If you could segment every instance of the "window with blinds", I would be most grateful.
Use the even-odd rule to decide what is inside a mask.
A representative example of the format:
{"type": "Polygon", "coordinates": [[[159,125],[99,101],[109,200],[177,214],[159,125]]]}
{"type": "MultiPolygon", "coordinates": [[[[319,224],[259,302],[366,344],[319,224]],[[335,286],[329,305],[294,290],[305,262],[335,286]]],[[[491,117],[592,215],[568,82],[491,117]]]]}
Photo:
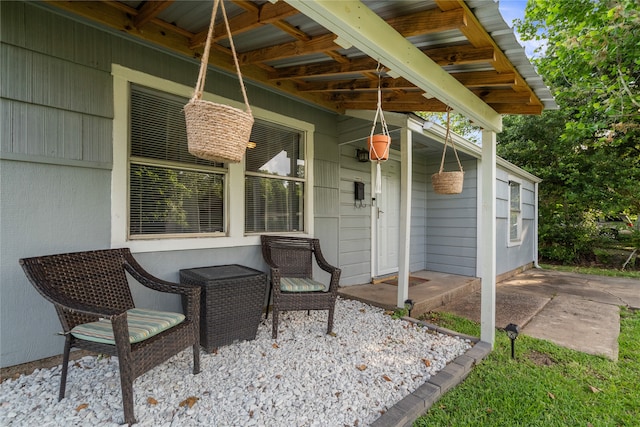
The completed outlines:
{"type": "Polygon", "coordinates": [[[247,151],[245,177],[245,233],[274,232],[295,232],[304,230],[304,199],[306,174],[305,167],[304,136],[300,131],[257,120],[252,128],[251,141],[256,143],[256,147],[247,151]]]}
{"type": "Polygon", "coordinates": [[[520,241],[521,235],[521,187],[520,183],[513,181],[509,181],[509,204],[510,208],[509,225],[509,238],[510,242],[516,242],[520,241]]]}
{"type": "Polygon", "coordinates": [[[195,157],[188,152],[183,106],[187,103],[188,99],[132,84],[130,91],[130,141],[129,164],[129,237],[133,239],[149,237],[157,238],[161,236],[215,235],[225,232],[225,182],[227,171],[224,164],[212,162],[195,157]]]}

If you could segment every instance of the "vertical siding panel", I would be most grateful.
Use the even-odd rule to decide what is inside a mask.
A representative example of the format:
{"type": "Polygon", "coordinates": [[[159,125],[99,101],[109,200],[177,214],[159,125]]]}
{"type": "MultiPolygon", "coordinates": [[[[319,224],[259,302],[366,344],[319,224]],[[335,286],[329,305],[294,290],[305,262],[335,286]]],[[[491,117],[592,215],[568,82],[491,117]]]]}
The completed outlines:
{"type": "Polygon", "coordinates": [[[0,152],[5,153],[11,152],[12,148],[12,141],[11,137],[12,133],[12,107],[11,102],[5,99],[0,98],[0,152]]]}
{"type": "Polygon", "coordinates": [[[94,116],[88,116],[86,115],[82,117],[82,146],[83,160],[90,161],[94,161],[104,163],[113,163],[112,135],[112,120],[94,116]]]}
{"type": "Polygon", "coordinates": [[[414,155],[412,185],[412,205],[410,247],[410,272],[426,269],[426,237],[427,179],[424,166],[426,160],[424,156],[414,155]]]}
{"type": "Polygon", "coordinates": [[[0,44],[2,59],[2,64],[11,64],[10,67],[5,66],[0,74],[1,83],[0,92],[2,97],[21,100],[27,102],[32,102],[33,98],[33,92],[30,84],[32,80],[33,58],[33,54],[15,47],[3,44],[0,44]]]}
{"type": "Polygon", "coordinates": [[[81,119],[78,115],[55,109],[40,108],[43,110],[43,125],[47,132],[42,136],[43,140],[44,151],[41,155],[52,157],[63,158],[77,160],[81,160],[81,150],[79,146],[80,140],[81,119]]]}
{"type": "MultiPolygon", "coordinates": [[[[371,166],[369,162],[364,163],[358,162],[355,158],[355,145],[345,145],[340,147],[340,229],[339,233],[340,239],[340,257],[342,264],[344,280],[340,281],[348,285],[367,283],[371,280],[371,208],[370,208],[372,193],[370,170],[371,166]],[[364,182],[365,186],[365,199],[363,200],[364,208],[356,207],[354,197],[354,185],[356,181],[364,182]]],[[[353,122],[343,122],[342,126],[353,123],[357,125],[357,120],[353,122]]],[[[343,129],[346,133],[350,129],[343,129]]]]}
{"type": "MultiPolygon", "coordinates": [[[[427,220],[427,268],[436,271],[469,276],[475,276],[477,236],[477,212],[475,208],[477,204],[477,160],[461,154],[461,160],[465,174],[462,195],[439,195],[434,193],[432,187],[428,185],[427,220]]],[[[439,163],[436,159],[429,159],[426,169],[428,176],[438,171],[439,163]]],[[[457,170],[457,164],[455,160],[445,165],[445,170],[457,170]]]]}

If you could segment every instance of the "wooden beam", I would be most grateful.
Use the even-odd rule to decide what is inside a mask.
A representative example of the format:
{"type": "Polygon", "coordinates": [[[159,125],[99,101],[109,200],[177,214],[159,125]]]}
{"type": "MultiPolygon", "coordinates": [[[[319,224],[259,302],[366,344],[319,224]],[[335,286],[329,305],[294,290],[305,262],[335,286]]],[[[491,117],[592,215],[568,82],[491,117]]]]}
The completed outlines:
{"type": "MultiPolygon", "coordinates": [[[[306,76],[323,77],[358,74],[368,72],[376,72],[377,61],[367,57],[351,60],[348,66],[331,62],[307,65],[286,67],[279,68],[270,78],[274,80],[284,79],[301,78],[306,76]]],[[[475,48],[469,45],[463,45],[447,48],[424,49],[422,52],[431,58],[436,63],[441,66],[482,62],[490,62],[494,57],[495,52],[493,48],[479,49],[475,48]]]]}
{"type": "MultiPolygon", "coordinates": [[[[377,104],[377,91],[373,91],[371,92],[340,92],[332,94],[330,98],[336,102],[341,103],[346,102],[372,104],[377,104]]],[[[389,102],[399,102],[421,104],[425,99],[420,92],[413,92],[409,93],[398,91],[399,92],[394,91],[392,92],[381,92],[381,98],[383,107],[389,102]]]]}
{"type": "Polygon", "coordinates": [[[158,14],[172,4],[175,0],[168,0],[166,1],[149,1],[145,2],[139,10],[138,15],[134,19],[134,25],[138,28],[140,28],[157,16],[158,14]]]}
{"type": "MultiPolygon", "coordinates": [[[[234,1],[235,4],[245,9],[245,12],[229,19],[229,22],[232,35],[238,34],[269,24],[273,24],[279,27],[285,25],[280,23],[283,19],[300,13],[296,9],[283,2],[279,2],[274,4],[267,2],[259,7],[254,3],[250,1],[234,1]]],[[[190,47],[195,48],[203,46],[206,40],[208,27],[198,32],[192,39],[190,47]]],[[[226,28],[224,22],[221,22],[214,27],[214,41],[227,38],[226,28]]]]}
{"type": "Polygon", "coordinates": [[[529,86],[512,63],[502,51],[497,44],[470,10],[464,0],[435,0],[439,7],[444,11],[449,11],[457,9],[462,9],[467,12],[468,20],[468,25],[459,29],[471,44],[477,47],[495,47],[497,54],[492,66],[499,72],[512,72],[515,76],[515,82],[512,88],[517,91],[528,91],[532,97],[532,103],[542,105],[541,101],[529,86]]]}
{"type": "MultiPolygon", "coordinates": [[[[161,47],[189,58],[199,58],[200,54],[189,48],[189,43],[193,34],[185,36],[184,31],[172,31],[166,26],[156,24],[157,18],[152,19],[145,27],[144,32],[134,27],[132,19],[138,12],[133,8],[113,7],[110,2],[60,1],[47,1],[48,4],[76,15],[101,24],[131,36],[161,47]]],[[[278,92],[283,92],[300,99],[333,111],[341,112],[335,104],[327,101],[325,97],[312,93],[302,93],[297,90],[294,82],[279,82],[275,83],[269,80],[267,71],[257,66],[248,65],[242,68],[244,80],[253,80],[273,89],[278,92]]],[[[214,66],[235,74],[236,70],[231,56],[216,49],[211,49],[209,63],[214,66]]],[[[198,72],[198,67],[194,65],[194,82],[198,72]]]]}
{"type": "Polygon", "coordinates": [[[241,64],[253,64],[259,62],[267,62],[292,57],[320,53],[331,50],[339,49],[340,47],[334,43],[337,36],[331,33],[322,36],[314,37],[309,40],[304,41],[300,40],[243,53],[239,55],[239,60],[241,64]]]}
{"type": "Polygon", "coordinates": [[[477,72],[467,72],[453,73],[450,75],[468,88],[481,87],[486,87],[509,86],[515,84],[516,75],[512,72],[499,73],[495,71],[479,71],[477,72]]]}
{"type": "Polygon", "coordinates": [[[543,105],[535,104],[530,105],[520,104],[495,104],[491,103],[493,104],[489,104],[495,111],[501,114],[529,115],[538,115],[542,114],[543,109],[543,105]]]}
{"type": "MultiPolygon", "coordinates": [[[[434,98],[430,99],[423,98],[420,102],[404,102],[403,100],[386,102],[382,105],[385,111],[401,112],[414,112],[418,111],[433,112],[445,112],[447,109],[447,105],[434,98]]],[[[374,103],[368,103],[346,101],[339,104],[341,109],[368,110],[376,110],[378,104],[374,103]]]]}
{"type": "Polygon", "coordinates": [[[471,45],[460,45],[450,47],[430,49],[425,49],[421,51],[439,65],[443,66],[452,65],[459,65],[477,63],[489,63],[495,60],[496,53],[494,48],[489,47],[485,48],[477,48],[471,45]]]}
{"type": "MultiPolygon", "coordinates": [[[[349,80],[334,81],[328,82],[324,81],[316,82],[303,82],[298,85],[299,90],[305,92],[341,92],[376,91],[378,86],[378,79],[351,79],[349,80]]],[[[383,91],[397,90],[410,91],[422,91],[404,78],[398,78],[394,79],[389,77],[381,78],[380,86],[383,91]]]]}
{"type": "Polygon", "coordinates": [[[325,63],[319,63],[307,65],[286,67],[279,68],[269,76],[271,80],[280,80],[295,79],[307,76],[320,77],[325,77],[345,75],[361,74],[365,72],[375,72],[378,65],[377,61],[369,57],[365,57],[353,60],[346,64],[329,61],[325,63]]]}
{"type": "Polygon", "coordinates": [[[458,29],[465,26],[467,21],[464,10],[460,9],[455,9],[444,11],[436,8],[389,19],[385,20],[389,25],[405,37],[410,37],[458,29]]]}
{"type": "MultiPolygon", "coordinates": [[[[405,37],[427,34],[459,28],[466,25],[466,21],[464,11],[458,10],[443,12],[437,9],[434,9],[426,11],[407,15],[395,18],[389,19],[387,23],[405,37]]],[[[327,44],[308,45],[307,43],[301,45],[294,42],[256,50],[245,53],[241,61],[245,63],[266,62],[301,55],[341,49],[339,45],[333,43],[327,44]]],[[[312,39],[321,39],[330,35],[318,36],[312,39]]],[[[336,36],[331,34],[333,41],[336,36]]]]}
{"type": "Polygon", "coordinates": [[[472,91],[484,101],[489,104],[531,104],[531,94],[527,92],[517,92],[510,89],[477,89],[472,91]]]}

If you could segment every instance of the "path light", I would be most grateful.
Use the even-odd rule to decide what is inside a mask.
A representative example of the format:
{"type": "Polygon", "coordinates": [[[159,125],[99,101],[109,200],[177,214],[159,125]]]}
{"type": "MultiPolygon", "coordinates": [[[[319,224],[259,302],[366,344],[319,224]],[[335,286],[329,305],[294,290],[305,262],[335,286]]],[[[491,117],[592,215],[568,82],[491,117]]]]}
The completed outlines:
{"type": "Polygon", "coordinates": [[[412,299],[408,299],[404,301],[404,306],[405,308],[408,312],[408,316],[411,317],[411,312],[414,307],[414,303],[412,299]]]}
{"type": "Polygon", "coordinates": [[[519,334],[519,326],[512,323],[509,323],[505,328],[505,330],[508,336],[511,341],[511,356],[513,360],[515,358],[514,351],[515,341],[519,334]]]}

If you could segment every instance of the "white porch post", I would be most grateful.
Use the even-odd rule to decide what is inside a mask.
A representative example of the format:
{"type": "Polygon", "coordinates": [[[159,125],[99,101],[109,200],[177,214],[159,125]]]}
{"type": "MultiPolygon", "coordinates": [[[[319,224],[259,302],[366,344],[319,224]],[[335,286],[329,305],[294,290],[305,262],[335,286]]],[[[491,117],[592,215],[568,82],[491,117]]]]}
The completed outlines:
{"type": "Polygon", "coordinates": [[[489,130],[482,130],[482,146],[481,179],[482,183],[481,200],[481,226],[478,245],[482,245],[481,274],[481,340],[488,343],[493,347],[495,339],[495,312],[496,290],[496,133],[489,130]]]}
{"type": "Polygon", "coordinates": [[[539,268],[538,260],[539,256],[538,249],[539,251],[538,240],[538,230],[539,222],[538,224],[539,212],[539,184],[537,181],[534,185],[534,222],[533,253],[533,264],[535,268],[539,268]]]}
{"type": "Polygon", "coordinates": [[[401,172],[400,223],[399,256],[397,307],[404,307],[404,301],[408,299],[408,294],[410,267],[410,239],[411,217],[412,171],[412,133],[406,124],[401,130],[401,172]]]}

